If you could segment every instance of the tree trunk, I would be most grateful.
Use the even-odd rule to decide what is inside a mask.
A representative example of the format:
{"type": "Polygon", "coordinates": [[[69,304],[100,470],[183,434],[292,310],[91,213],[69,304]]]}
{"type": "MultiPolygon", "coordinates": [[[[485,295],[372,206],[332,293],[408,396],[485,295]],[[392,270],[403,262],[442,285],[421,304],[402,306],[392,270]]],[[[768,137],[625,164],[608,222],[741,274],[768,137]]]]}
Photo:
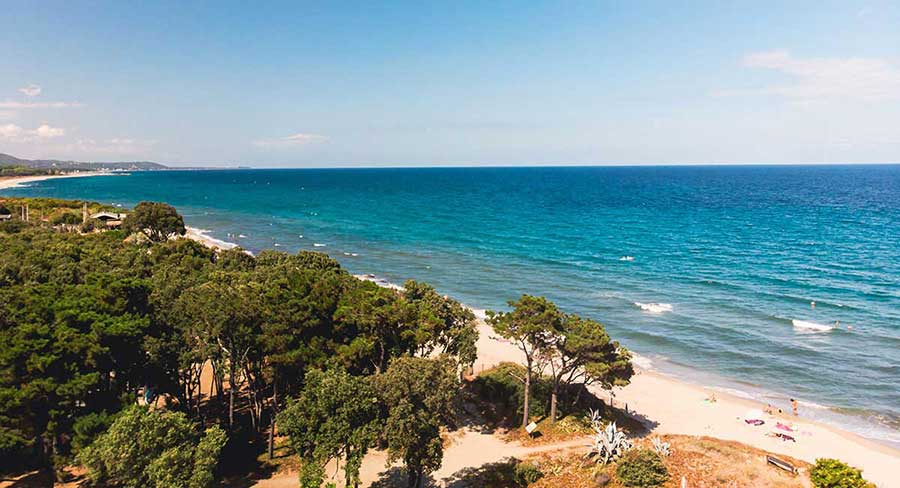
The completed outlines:
{"type": "Polygon", "coordinates": [[[270,417],[269,435],[268,444],[268,458],[271,460],[274,456],[274,442],[275,420],[277,409],[277,376],[273,375],[273,390],[272,403],[270,417]]]}
{"type": "Polygon", "coordinates": [[[551,423],[555,423],[557,416],[557,405],[558,387],[555,383],[551,395],[551,400],[550,413],[551,423]]]}
{"type": "Polygon", "coordinates": [[[254,431],[258,432],[257,423],[257,410],[255,404],[255,400],[252,391],[248,393],[248,405],[251,416],[251,427],[254,431]]]}
{"type": "Polygon", "coordinates": [[[422,468],[408,468],[408,488],[422,488],[422,468]]]}
{"type": "MultiPolygon", "coordinates": [[[[209,395],[209,399],[212,400],[213,392],[216,388],[215,387],[216,375],[215,368],[211,365],[214,363],[210,362],[210,366],[211,370],[212,373],[210,378],[209,395]]],[[[217,395],[219,395],[218,392],[217,395]]]]}
{"type": "Polygon", "coordinates": [[[234,366],[230,364],[229,371],[229,379],[230,383],[229,386],[229,428],[233,427],[234,413],[235,380],[234,366]]]}
{"type": "Polygon", "coordinates": [[[530,391],[532,371],[532,358],[527,358],[527,368],[524,389],[523,419],[522,428],[526,428],[529,423],[530,403],[530,391]]]}

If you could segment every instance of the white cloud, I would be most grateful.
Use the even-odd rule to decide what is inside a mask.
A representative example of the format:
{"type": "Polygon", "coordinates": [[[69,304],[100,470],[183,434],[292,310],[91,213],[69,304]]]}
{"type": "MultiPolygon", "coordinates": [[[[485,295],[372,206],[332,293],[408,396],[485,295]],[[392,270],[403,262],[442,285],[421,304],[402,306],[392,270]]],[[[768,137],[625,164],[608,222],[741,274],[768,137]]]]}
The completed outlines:
{"type": "Polygon", "coordinates": [[[259,147],[291,147],[324,142],[328,137],[316,134],[298,133],[286,137],[262,139],[254,141],[253,144],[259,147]]]}
{"type": "Polygon", "coordinates": [[[0,125],[0,139],[9,140],[14,140],[20,137],[24,131],[21,127],[14,124],[7,124],[5,125],[0,125]]]}
{"type": "Polygon", "coordinates": [[[76,108],[85,106],[79,102],[27,102],[3,101],[0,104],[0,109],[18,109],[41,108],[76,108]]]}
{"type": "Polygon", "coordinates": [[[791,78],[789,82],[751,89],[725,90],[714,92],[715,96],[728,96],[760,94],[778,96],[802,102],[808,102],[829,100],[859,102],[873,102],[889,100],[900,100],[900,66],[879,58],[795,58],[788,50],[777,50],[750,54],[744,57],[743,65],[749,68],[764,69],[778,71],[791,78]]]}
{"type": "Polygon", "coordinates": [[[48,138],[59,137],[65,135],[65,129],[61,128],[52,127],[46,124],[43,124],[33,131],[33,132],[37,137],[42,138],[48,138]]]}
{"type": "Polygon", "coordinates": [[[61,151],[69,153],[101,156],[103,157],[118,156],[125,157],[129,156],[142,155],[156,143],[156,141],[150,140],[139,140],[131,138],[114,138],[102,140],[97,140],[89,138],[81,138],[72,143],[58,149],[61,151]]]}
{"type": "Polygon", "coordinates": [[[7,124],[5,125],[0,125],[0,140],[19,143],[24,142],[28,142],[36,140],[44,140],[59,137],[65,135],[65,129],[61,128],[53,127],[47,124],[43,124],[35,129],[31,130],[27,130],[15,124],[7,124]]]}
{"type": "Polygon", "coordinates": [[[31,98],[38,96],[42,90],[40,86],[32,83],[24,87],[18,89],[19,92],[23,93],[26,97],[31,98]]]}
{"type": "Polygon", "coordinates": [[[8,120],[16,118],[17,114],[13,111],[4,110],[0,110],[0,120],[8,120]]]}

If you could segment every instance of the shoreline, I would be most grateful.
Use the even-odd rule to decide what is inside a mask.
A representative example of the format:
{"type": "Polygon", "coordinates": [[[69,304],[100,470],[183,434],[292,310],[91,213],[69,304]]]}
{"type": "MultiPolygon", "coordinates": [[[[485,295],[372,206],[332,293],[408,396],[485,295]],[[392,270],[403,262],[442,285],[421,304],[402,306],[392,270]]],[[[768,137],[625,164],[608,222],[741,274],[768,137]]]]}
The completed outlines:
{"type": "Polygon", "coordinates": [[[185,226],[186,232],[182,237],[193,240],[213,249],[220,250],[227,250],[239,247],[237,244],[218,239],[213,237],[207,233],[211,231],[190,226],[185,226]]]}
{"type": "Polygon", "coordinates": [[[110,176],[116,174],[128,174],[126,173],[116,173],[105,171],[98,171],[96,172],[83,172],[67,174],[51,175],[17,176],[0,178],[0,190],[4,189],[17,188],[22,187],[30,183],[54,179],[101,176],[110,176]]]}
{"type": "Polygon", "coordinates": [[[628,406],[629,411],[658,423],[653,430],[653,434],[676,434],[711,437],[740,442],[776,454],[782,454],[813,463],[819,458],[836,458],[863,470],[864,478],[880,487],[897,486],[896,469],[900,464],[900,450],[837,427],[803,417],[802,406],[797,417],[787,411],[783,414],[764,415],[765,425],[756,427],[746,424],[744,419],[750,410],[763,411],[766,405],[757,401],[736,396],[711,387],[700,386],[654,371],[637,370],[630,386],[616,390],[615,403],[617,407],[628,406]],[[795,438],[796,442],[785,441],[765,435],[774,431],[778,423],[790,426],[794,432],[785,432],[795,438]],[[711,404],[705,400],[714,392],[717,401],[711,404]]]}
{"type": "MultiPolygon", "coordinates": [[[[801,415],[796,417],[788,413],[775,416],[766,415],[764,426],[755,427],[744,423],[743,418],[749,410],[761,410],[766,406],[762,402],[731,394],[719,387],[698,384],[643,367],[647,358],[639,357],[635,362],[635,375],[630,385],[614,390],[614,402],[617,407],[626,407],[633,417],[645,423],[652,434],[675,434],[712,437],[740,442],[771,453],[786,455],[812,463],[818,458],[828,457],[839,459],[863,470],[865,478],[880,487],[896,486],[896,466],[900,466],[900,450],[847,430],[815,420],[805,418],[801,415]],[[795,443],[767,436],[779,422],[791,427],[795,443]],[[717,401],[713,403],[704,401],[714,393],[717,401]]],[[[477,344],[478,358],[474,366],[477,373],[504,361],[519,362],[521,354],[515,346],[496,337],[485,321],[483,311],[469,307],[476,314],[480,336],[477,344]]],[[[238,245],[210,237],[204,230],[191,227],[185,237],[216,249],[230,249],[238,245]]],[[[399,289],[399,286],[370,274],[355,274],[356,279],[373,281],[380,286],[399,289]]],[[[594,394],[605,401],[609,401],[609,392],[594,390],[594,394]]]]}
{"type": "MultiPolygon", "coordinates": [[[[880,487],[898,486],[896,479],[896,467],[900,465],[900,450],[852,432],[812,419],[804,418],[802,405],[798,417],[789,413],[765,415],[764,426],[750,426],[743,420],[750,411],[763,411],[767,405],[759,401],[740,397],[714,386],[696,384],[643,367],[635,361],[635,375],[628,386],[612,391],[614,407],[626,409],[631,416],[645,425],[651,435],[672,434],[709,437],[739,442],[771,453],[785,455],[813,463],[819,458],[836,458],[863,470],[864,478],[880,487]],[[797,440],[792,442],[768,436],[771,432],[786,432],[775,427],[780,423],[793,429],[787,433],[797,440]],[[714,394],[717,401],[710,403],[705,400],[714,394]]],[[[484,310],[467,307],[476,314],[479,332],[477,345],[478,357],[473,368],[476,374],[505,361],[521,363],[521,353],[514,345],[496,336],[485,320],[484,310]]],[[[370,274],[356,274],[355,278],[371,281],[381,286],[396,289],[401,287],[370,274]]],[[[591,392],[606,403],[610,403],[610,392],[591,387],[591,392]]]]}

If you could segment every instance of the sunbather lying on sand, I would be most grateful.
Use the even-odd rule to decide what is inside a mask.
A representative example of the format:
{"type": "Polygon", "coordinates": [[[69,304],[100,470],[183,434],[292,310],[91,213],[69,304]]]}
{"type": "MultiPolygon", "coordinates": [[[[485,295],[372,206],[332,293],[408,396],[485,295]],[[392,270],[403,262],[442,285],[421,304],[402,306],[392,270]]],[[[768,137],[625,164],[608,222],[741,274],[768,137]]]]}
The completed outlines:
{"type": "Polygon", "coordinates": [[[767,435],[767,436],[779,438],[783,440],[783,441],[787,441],[796,442],[796,439],[792,436],[779,432],[771,432],[765,435],[767,435]]]}

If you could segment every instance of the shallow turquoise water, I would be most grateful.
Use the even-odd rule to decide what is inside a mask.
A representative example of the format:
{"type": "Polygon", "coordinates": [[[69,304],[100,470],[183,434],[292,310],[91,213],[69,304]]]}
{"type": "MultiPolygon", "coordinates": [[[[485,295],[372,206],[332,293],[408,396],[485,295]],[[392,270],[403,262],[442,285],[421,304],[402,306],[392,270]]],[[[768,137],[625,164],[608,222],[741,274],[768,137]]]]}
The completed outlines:
{"type": "Polygon", "coordinates": [[[130,206],[141,200],[167,201],[181,209],[190,225],[209,230],[211,235],[251,249],[318,250],[332,254],[354,273],[372,273],[397,283],[409,278],[425,280],[475,308],[496,308],[522,293],[544,294],[566,309],[598,319],[626,345],[653,361],[657,369],[786,406],[788,396],[800,398],[805,414],[845,426],[876,439],[900,445],[900,166],[834,166],[826,167],[669,167],[172,171],[44,181],[27,188],[4,190],[4,194],[84,198],[130,206]],[[794,319],[830,325],[840,320],[841,329],[817,333],[794,328],[794,319]]]}

